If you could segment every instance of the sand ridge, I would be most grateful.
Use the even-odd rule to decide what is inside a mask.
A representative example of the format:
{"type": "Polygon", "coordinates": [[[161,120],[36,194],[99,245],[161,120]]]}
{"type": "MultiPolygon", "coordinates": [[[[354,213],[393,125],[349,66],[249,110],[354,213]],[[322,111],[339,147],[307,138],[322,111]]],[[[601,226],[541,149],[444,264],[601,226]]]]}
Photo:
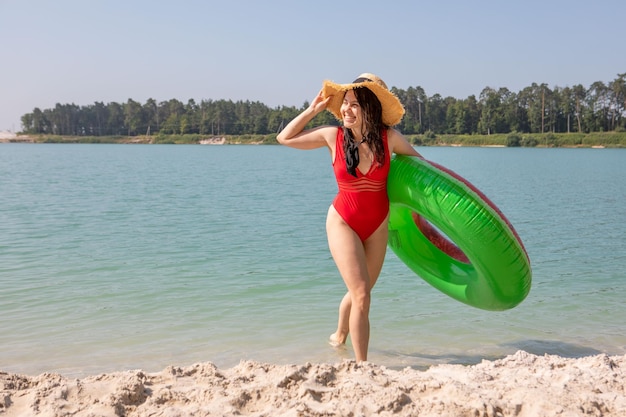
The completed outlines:
{"type": "Polygon", "coordinates": [[[38,376],[27,376],[0,372],[0,416],[193,416],[451,416],[517,416],[521,417],[554,416],[626,416],[625,356],[598,355],[574,359],[551,355],[539,356],[519,351],[500,360],[482,362],[471,366],[438,364],[425,371],[411,369],[393,370],[370,363],[357,364],[350,360],[335,364],[276,365],[245,361],[230,369],[221,370],[209,362],[182,367],[170,366],[160,372],[148,373],[138,370],[102,374],[79,379],[69,379],[57,374],[46,373],[38,376]]]}

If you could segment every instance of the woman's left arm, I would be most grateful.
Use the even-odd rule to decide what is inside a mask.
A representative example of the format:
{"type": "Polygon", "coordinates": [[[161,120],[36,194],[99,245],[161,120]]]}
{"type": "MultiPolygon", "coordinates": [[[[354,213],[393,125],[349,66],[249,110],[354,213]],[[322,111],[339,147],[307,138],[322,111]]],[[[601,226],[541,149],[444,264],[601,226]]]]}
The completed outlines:
{"type": "Polygon", "coordinates": [[[414,148],[402,134],[398,131],[392,128],[388,129],[388,140],[390,151],[392,154],[394,153],[402,155],[416,156],[422,158],[424,157],[417,152],[414,148]]]}

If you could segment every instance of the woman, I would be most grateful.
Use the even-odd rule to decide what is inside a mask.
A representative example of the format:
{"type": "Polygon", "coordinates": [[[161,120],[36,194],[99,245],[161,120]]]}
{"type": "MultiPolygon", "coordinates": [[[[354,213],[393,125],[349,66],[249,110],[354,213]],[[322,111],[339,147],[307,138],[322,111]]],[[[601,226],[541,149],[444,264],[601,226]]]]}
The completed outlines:
{"type": "Polygon", "coordinates": [[[350,333],[357,362],[366,361],[368,352],[370,296],[382,268],[387,246],[389,204],[386,186],[391,153],[420,156],[402,135],[391,127],[399,123],[405,111],[397,97],[390,92],[384,82],[374,74],[361,74],[353,83],[343,85],[325,81],[323,87],[308,108],[291,121],[277,136],[278,143],[298,149],[312,149],[328,146],[339,190],[328,212],[326,226],[330,251],[348,291],[340,303],[337,331],[330,336],[330,343],[336,346],[344,344],[350,333]],[[342,122],[342,127],[322,126],[308,130],[303,129],[314,117],[326,108],[342,122]]]}

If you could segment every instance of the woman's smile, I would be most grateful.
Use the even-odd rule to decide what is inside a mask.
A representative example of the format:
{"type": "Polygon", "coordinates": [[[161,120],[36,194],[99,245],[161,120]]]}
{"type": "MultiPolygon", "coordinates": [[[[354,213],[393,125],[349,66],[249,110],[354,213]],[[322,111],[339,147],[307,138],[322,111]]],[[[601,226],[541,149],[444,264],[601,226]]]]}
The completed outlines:
{"type": "Polygon", "coordinates": [[[359,103],[353,90],[350,90],[346,92],[340,109],[344,125],[346,127],[358,126],[361,116],[361,108],[359,103]]]}

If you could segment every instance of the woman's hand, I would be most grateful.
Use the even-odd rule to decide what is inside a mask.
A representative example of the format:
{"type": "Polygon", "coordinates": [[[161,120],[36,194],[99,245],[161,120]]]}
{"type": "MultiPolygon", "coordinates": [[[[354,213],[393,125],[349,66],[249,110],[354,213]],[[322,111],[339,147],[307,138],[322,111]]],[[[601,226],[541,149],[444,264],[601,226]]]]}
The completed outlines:
{"type": "Polygon", "coordinates": [[[277,141],[281,144],[292,147],[302,149],[312,149],[324,146],[328,146],[328,141],[335,139],[331,131],[322,126],[305,131],[304,128],[316,115],[325,110],[328,103],[332,96],[324,97],[322,91],[320,91],[309,106],[309,107],[288,123],[282,131],[277,136],[277,141]]]}
{"type": "Polygon", "coordinates": [[[316,115],[320,113],[324,110],[325,110],[332,96],[324,97],[323,94],[322,90],[320,90],[316,97],[313,100],[309,107],[313,112],[316,115]]]}

